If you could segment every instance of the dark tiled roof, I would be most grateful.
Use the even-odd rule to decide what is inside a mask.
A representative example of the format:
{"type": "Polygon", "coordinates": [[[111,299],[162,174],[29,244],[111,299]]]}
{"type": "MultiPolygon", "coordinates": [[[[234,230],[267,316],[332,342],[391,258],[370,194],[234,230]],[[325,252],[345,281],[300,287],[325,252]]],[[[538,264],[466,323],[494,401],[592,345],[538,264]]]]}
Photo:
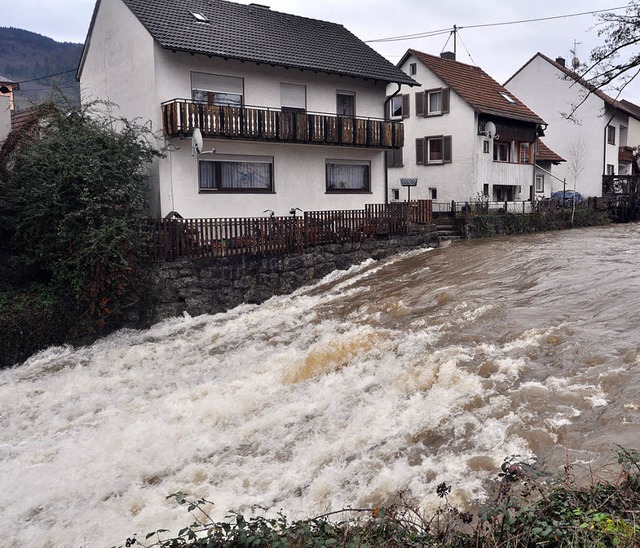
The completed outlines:
{"type": "Polygon", "coordinates": [[[1,74],[0,75],[0,85],[5,84],[12,84],[14,89],[20,89],[18,84],[14,81],[1,74]]]}
{"type": "Polygon", "coordinates": [[[607,94],[571,69],[539,52],[538,52],[506,81],[505,85],[518,74],[537,57],[542,58],[568,77],[581,85],[589,91],[604,101],[606,105],[616,108],[635,118],[640,119],[640,107],[625,100],[618,101],[607,94]]]}
{"type": "Polygon", "coordinates": [[[536,157],[537,161],[557,163],[563,162],[567,161],[557,154],[544,144],[542,140],[539,137],[536,141],[537,148],[536,157]]]}
{"type": "Polygon", "coordinates": [[[415,81],[342,26],[338,24],[273,11],[265,7],[239,4],[223,0],[122,0],[129,8],[157,42],[164,48],[168,49],[294,68],[389,82],[417,85],[415,81]],[[205,16],[209,22],[199,22],[191,13],[199,13],[205,16]]]}
{"type": "Polygon", "coordinates": [[[441,80],[453,90],[477,112],[510,119],[540,124],[545,124],[544,120],[537,115],[512,94],[478,67],[447,59],[410,49],[400,63],[401,65],[408,55],[413,55],[441,80]],[[515,102],[511,102],[502,95],[503,92],[515,102]]]}

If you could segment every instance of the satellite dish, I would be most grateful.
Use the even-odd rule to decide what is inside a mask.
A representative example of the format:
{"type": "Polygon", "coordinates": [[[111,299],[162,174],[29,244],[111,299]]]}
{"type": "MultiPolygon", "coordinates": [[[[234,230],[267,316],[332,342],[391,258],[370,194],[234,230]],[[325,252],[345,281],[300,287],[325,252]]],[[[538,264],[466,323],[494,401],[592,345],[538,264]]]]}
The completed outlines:
{"type": "Polygon", "coordinates": [[[497,129],[494,123],[490,121],[485,124],[485,132],[484,130],[485,135],[491,139],[491,138],[495,137],[497,129]]]}
{"type": "Polygon", "coordinates": [[[577,56],[574,56],[572,60],[572,67],[574,70],[574,71],[578,69],[580,66],[580,61],[577,56]]]}
{"type": "Polygon", "coordinates": [[[203,149],[203,137],[200,129],[196,127],[193,131],[192,136],[192,156],[202,153],[203,149]]]}

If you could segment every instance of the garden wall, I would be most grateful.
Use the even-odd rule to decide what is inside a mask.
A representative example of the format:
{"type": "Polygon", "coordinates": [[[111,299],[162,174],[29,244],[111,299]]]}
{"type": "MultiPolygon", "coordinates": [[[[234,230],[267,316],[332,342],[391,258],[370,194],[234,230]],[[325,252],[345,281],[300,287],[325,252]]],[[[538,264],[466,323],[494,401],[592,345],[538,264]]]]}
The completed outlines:
{"type": "Polygon", "coordinates": [[[312,247],[299,254],[269,257],[236,256],[210,259],[186,259],[158,264],[154,271],[157,303],[154,322],[186,312],[191,315],[223,312],[243,303],[258,304],[275,295],[289,293],[302,286],[325,276],[336,269],[343,270],[369,259],[379,260],[399,252],[424,247],[436,247],[437,241],[432,225],[417,227],[409,235],[383,239],[369,239],[356,243],[334,244],[312,247]]]}

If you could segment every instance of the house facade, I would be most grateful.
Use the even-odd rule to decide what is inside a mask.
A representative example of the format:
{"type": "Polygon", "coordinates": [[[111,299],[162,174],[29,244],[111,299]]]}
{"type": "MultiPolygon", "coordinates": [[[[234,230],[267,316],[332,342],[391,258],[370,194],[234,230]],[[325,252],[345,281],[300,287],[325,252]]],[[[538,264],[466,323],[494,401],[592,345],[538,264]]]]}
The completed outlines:
{"type": "Polygon", "coordinates": [[[383,203],[386,195],[385,152],[403,145],[403,127],[400,122],[383,120],[387,86],[391,81],[410,86],[417,83],[340,25],[276,12],[258,4],[243,5],[221,0],[196,0],[188,5],[178,0],[98,0],[78,72],[83,101],[106,100],[118,105],[117,115],[149,122],[168,154],[151,168],[154,210],[163,217],[174,210],[184,217],[215,217],[262,216],[266,210],[282,216],[297,210],[358,209],[369,203],[383,203]]]}
{"type": "Polygon", "coordinates": [[[389,116],[391,120],[403,120],[405,128],[405,146],[400,150],[388,151],[390,200],[406,200],[410,191],[411,198],[431,199],[438,202],[473,202],[477,200],[505,201],[528,200],[535,196],[535,173],[536,141],[546,125],[544,120],[479,68],[455,61],[454,54],[447,52],[438,57],[414,50],[408,50],[397,66],[422,85],[417,92],[403,85],[398,93],[389,85],[389,116]],[[417,178],[416,186],[404,188],[402,183],[417,178]]]}
{"type": "MultiPolygon", "coordinates": [[[[618,101],[583,80],[572,70],[567,67],[564,59],[559,57],[554,60],[538,52],[503,85],[512,93],[520,97],[550,124],[545,134],[545,143],[566,160],[553,173],[566,182],[566,188],[575,189],[585,196],[602,196],[603,176],[632,174],[634,159],[632,150],[640,144],[640,108],[627,101],[618,101]]],[[[551,183],[553,191],[562,190],[562,182],[556,181],[551,183]]]]}

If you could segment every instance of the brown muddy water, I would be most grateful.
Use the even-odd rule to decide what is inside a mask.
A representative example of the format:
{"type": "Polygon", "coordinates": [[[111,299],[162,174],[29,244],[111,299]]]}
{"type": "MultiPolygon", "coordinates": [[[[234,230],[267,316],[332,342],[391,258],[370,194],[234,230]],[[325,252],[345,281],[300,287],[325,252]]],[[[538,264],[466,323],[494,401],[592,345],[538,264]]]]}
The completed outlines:
{"type": "Polygon", "coordinates": [[[640,225],[625,225],[516,237],[460,242],[434,250],[423,250],[334,273],[320,283],[256,306],[241,306],[222,315],[174,318],[144,331],[122,331],[87,348],[53,347],[0,374],[0,534],[7,543],[28,546],[108,546],[161,527],[176,531],[190,521],[183,511],[164,498],[178,489],[214,502],[213,515],[221,519],[231,510],[274,513],[280,510],[296,519],[350,506],[359,508],[391,502],[400,490],[425,509],[437,503],[435,488],[442,480],[452,485],[454,503],[485,495],[486,481],[494,477],[504,457],[517,454],[557,471],[567,462],[582,470],[599,470],[619,445],[640,449],[640,321],[640,225]]]}

